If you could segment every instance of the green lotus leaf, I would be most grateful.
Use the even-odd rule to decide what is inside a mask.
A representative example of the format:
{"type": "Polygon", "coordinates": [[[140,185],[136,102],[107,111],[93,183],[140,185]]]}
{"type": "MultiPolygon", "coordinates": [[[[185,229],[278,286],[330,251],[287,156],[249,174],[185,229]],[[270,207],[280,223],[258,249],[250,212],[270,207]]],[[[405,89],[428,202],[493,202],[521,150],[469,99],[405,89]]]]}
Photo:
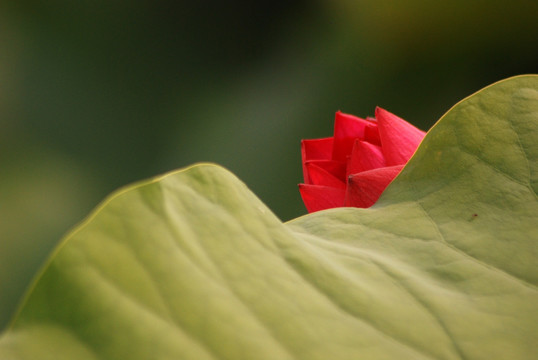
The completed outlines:
{"type": "Polygon", "coordinates": [[[111,196],[61,243],[33,284],[8,330],[0,338],[0,359],[426,359],[531,359],[538,355],[538,195],[538,75],[511,78],[492,85],[456,104],[430,131],[411,160],[371,209],[341,208],[310,214],[284,224],[230,172],[212,164],[198,165],[125,188],[111,196]]]}

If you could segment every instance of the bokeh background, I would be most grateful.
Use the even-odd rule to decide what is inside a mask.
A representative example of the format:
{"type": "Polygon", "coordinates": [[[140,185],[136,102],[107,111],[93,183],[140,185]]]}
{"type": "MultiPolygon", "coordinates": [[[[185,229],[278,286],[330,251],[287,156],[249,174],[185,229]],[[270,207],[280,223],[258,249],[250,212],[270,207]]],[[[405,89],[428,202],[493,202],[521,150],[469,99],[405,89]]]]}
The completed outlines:
{"type": "Polygon", "coordinates": [[[453,0],[449,2],[364,0],[212,1],[92,0],[0,1],[0,6],[0,330],[5,326],[30,281],[64,233],[88,214],[106,195],[120,186],[201,161],[217,162],[234,172],[284,221],[306,213],[295,185],[301,182],[300,139],[330,136],[335,111],[340,110],[362,116],[372,115],[377,104],[426,130],[455,103],[488,84],[510,76],[538,71],[538,2],[529,0],[487,1],[453,0]]]}

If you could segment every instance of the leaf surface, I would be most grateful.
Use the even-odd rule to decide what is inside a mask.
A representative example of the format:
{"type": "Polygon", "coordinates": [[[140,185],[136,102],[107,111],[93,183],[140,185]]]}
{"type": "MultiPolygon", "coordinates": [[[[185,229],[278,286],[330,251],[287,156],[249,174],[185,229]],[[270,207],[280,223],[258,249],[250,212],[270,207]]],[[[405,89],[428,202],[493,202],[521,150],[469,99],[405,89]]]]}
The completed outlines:
{"type": "Polygon", "coordinates": [[[409,163],[371,209],[341,208],[310,214],[283,225],[234,175],[215,165],[199,165],[126,188],[112,195],[63,241],[35,281],[10,328],[0,338],[0,359],[267,359],[528,359],[537,356],[538,318],[538,197],[538,76],[520,76],[494,84],[458,103],[432,128],[409,163]]]}

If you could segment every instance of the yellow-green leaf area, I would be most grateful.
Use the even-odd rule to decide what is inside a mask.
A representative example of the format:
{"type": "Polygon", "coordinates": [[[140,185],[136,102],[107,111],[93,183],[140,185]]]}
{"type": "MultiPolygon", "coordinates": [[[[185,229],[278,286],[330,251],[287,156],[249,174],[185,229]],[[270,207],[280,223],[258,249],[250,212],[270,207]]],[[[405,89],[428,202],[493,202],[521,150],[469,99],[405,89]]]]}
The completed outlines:
{"type": "Polygon", "coordinates": [[[201,164],[124,188],[112,195],[64,239],[34,282],[9,329],[0,338],[0,359],[343,359],[528,359],[536,357],[538,332],[538,249],[538,76],[514,77],[492,85],[454,105],[430,131],[406,167],[371,209],[338,208],[307,215],[284,224],[238,179],[226,170],[211,164],[201,164]]]}

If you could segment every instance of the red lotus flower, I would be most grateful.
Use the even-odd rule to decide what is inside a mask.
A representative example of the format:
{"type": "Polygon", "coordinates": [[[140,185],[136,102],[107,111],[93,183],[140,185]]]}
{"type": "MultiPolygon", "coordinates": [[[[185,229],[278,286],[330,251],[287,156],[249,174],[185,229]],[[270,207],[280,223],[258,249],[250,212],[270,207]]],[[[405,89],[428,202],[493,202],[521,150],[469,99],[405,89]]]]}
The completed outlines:
{"type": "Polygon", "coordinates": [[[301,141],[304,183],[298,186],[308,212],[313,212],[329,208],[348,206],[366,208],[374,204],[388,185],[398,174],[413,154],[425,135],[425,133],[393,114],[380,108],[376,108],[375,117],[363,119],[337,111],[335,118],[334,137],[301,141]]]}

